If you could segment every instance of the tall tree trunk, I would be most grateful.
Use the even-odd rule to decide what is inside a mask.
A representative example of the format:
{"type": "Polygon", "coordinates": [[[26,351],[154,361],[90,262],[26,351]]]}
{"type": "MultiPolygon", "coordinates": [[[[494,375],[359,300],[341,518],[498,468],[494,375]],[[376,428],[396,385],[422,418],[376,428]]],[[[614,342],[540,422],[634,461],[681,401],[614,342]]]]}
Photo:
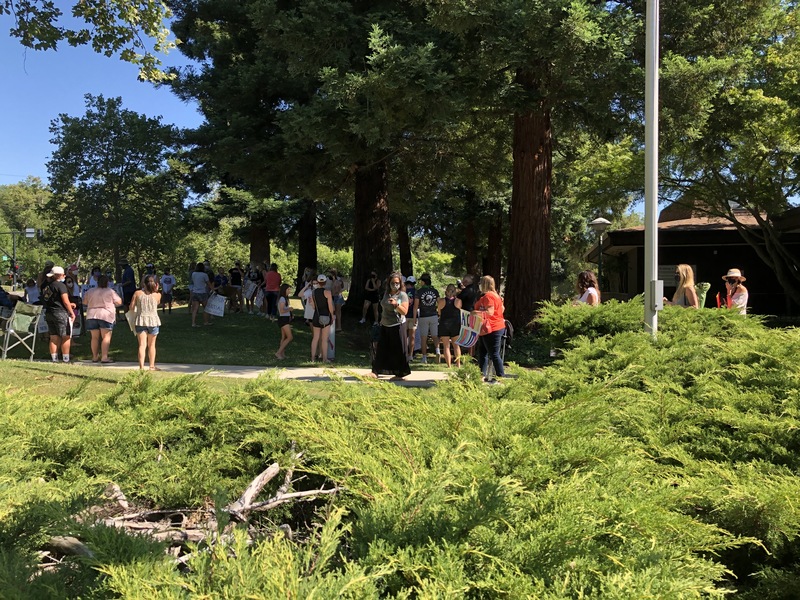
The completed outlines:
{"type": "Polygon", "coordinates": [[[475,275],[476,276],[480,274],[480,266],[478,258],[477,237],[475,223],[473,219],[469,218],[466,222],[465,235],[465,265],[466,273],[475,275]]]}
{"type": "Polygon", "coordinates": [[[503,239],[502,241],[503,223],[503,216],[499,213],[492,218],[489,228],[487,254],[484,269],[484,274],[492,276],[494,278],[498,291],[501,283],[503,239]]]}
{"type": "Polygon", "coordinates": [[[408,223],[405,219],[399,218],[394,220],[399,250],[400,270],[404,275],[408,276],[413,274],[413,261],[411,249],[408,223]]]}
{"type": "Polygon", "coordinates": [[[257,223],[251,223],[249,232],[250,252],[250,260],[251,264],[270,265],[270,235],[269,228],[265,225],[257,223]]]}
{"type": "Polygon", "coordinates": [[[549,109],[543,108],[519,114],[514,117],[512,199],[510,218],[510,238],[509,261],[505,294],[506,317],[518,327],[525,327],[531,322],[540,302],[551,298],[551,284],[550,280],[551,262],[550,226],[552,159],[552,137],[550,113],[549,109]]]}
{"type": "Polygon", "coordinates": [[[392,271],[392,245],[388,203],[388,175],[386,162],[381,162],[369,167],[360,167],[355,176],[355,204],[354,227],[353,262],[351,285],[346,307],[360,313],[364,297],[364,283],[371,270],[375,270],[382,280],[392,271]]]}
{"type": "Polygon", "coordinates": [[[297,224],[298,240],[298,269],[297,274],[298,282],[302,278],[305,268],[311,268],[315,273],[317,268],[317,235],[316,204],[311,200],[305,200],[305,210],[297,224]]]}

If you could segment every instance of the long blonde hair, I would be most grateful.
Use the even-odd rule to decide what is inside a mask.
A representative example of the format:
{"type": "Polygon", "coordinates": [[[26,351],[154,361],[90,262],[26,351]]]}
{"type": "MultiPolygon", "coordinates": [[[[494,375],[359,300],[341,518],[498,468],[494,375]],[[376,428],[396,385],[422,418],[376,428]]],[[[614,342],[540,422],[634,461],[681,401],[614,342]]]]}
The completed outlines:
{"type": "Polygon", "coordinates": [[[484,293],[491,291],[496,293],[495,281],[492,276],[486,275],[480,279],[479,286],[480,290],[484,293]]]}
{"type": "Polygon", "coordinates": [[[676,291],[673,297],[673,304],[684,304],[684,301],[686,293],[686,288],[691,288],[693,291],[695,286],[693,269],[687,264],[680,264],[676,267],[681,280],[678,282],[676,291]]]}

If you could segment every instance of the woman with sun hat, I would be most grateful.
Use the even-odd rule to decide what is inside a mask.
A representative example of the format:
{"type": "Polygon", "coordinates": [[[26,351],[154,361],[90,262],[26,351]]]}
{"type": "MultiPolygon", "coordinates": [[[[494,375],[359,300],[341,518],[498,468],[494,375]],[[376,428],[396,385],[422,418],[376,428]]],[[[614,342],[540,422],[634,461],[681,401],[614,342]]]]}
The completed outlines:
{"type": "Polygon", "coordinates": [[[733,268],[728,270],[727,274],[722,277],[725,282],[727,294],[726,304],[728,308],[737,309],[741,315],[745,315],[747,306],[749,293],[746,287],[742,285],[746,278],[742,274],[740,269],[733,268]]]}

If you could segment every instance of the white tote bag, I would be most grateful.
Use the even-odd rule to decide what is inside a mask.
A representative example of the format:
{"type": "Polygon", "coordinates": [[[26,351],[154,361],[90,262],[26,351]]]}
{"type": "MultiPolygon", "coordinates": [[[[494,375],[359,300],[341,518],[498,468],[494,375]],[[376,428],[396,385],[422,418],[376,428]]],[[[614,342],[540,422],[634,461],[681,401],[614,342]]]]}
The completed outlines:
{"type": "Polygon", "coordinates": [[[205,312],[212,316],[223,317],[224,315],[227,297],[215,293],[211,293],[205,307],[205,312]]]}
{"type": "Polygon", "coordinates": [[[40,314],[39,319],[37,325],[37,334],[45,334],[49,333],[49,328],[45,318],[44,308],[40,314]]]}

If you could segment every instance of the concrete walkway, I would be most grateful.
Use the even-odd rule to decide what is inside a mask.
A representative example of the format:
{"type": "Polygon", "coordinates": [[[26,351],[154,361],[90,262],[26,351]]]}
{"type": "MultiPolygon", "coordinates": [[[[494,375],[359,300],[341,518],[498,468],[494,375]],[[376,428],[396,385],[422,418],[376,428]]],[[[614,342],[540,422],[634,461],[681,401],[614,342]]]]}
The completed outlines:
{"type": "MultiPolygon", "coordinates": [[[[179,374],[205,374],[210,376],[249,379],[254,379],[265,373],[276,372],[280,378],[302,381],[328,381],[334,378],[340,378],[346,382],[357,382],[370,375],[371,370],[363,368],[339,368],[333,365],[329,368],[313,367],[296,367],[278,368],[258,366],[218,365],[198,365],[157,363],[161,372],[179,374]]],[[[395,380],[388,376],[380,376],[379,380],[386,381],[405,387],[432,387],[436,382],[446,380],[448,373],[441,371],[414,371],[403,380],[395,380]]],[[[108,369],[138,370],[138,363],[128,362],[118,362],[102,365],[88,361],[75,361],[78,365],[108,369]]]]}

